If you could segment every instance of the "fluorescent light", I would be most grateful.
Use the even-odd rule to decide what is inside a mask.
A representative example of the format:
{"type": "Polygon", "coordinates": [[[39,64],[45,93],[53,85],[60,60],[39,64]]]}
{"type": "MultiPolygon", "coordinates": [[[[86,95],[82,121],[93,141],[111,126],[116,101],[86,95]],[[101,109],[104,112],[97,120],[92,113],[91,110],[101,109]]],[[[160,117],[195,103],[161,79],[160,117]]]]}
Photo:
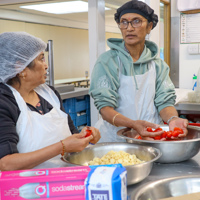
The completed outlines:
{"type": "MultiPolygon", "coordinates": [[[[53,3],[43,4],[34,5],[20,6],[20,8],[22,8],[29,9],[44,12],[55,14],[62,14],[75,13],[84,12],[88,12],[88,4],[87,2],[79,1],[70,1],[68,2],[53,3]]],[[[104,8],[107,10],[109,10],[109,8],[104,8]]]]}

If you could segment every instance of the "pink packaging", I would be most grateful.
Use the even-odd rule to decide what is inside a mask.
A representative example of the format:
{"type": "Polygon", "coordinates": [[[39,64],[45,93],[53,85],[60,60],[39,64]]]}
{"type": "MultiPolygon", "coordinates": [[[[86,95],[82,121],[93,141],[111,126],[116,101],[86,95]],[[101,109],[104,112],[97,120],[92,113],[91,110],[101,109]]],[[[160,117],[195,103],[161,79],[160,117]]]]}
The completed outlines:
{"type": "Polygon", "coordinates": [[[85,200],[85,189],[84,182],[88,174],[92,170],[87,166],[78,166],[74,167],[57,168],[43,169],[37,169],[12,171],[0,172],[0,200],[11,200],[38,199],[61,200],[85,200]]]}

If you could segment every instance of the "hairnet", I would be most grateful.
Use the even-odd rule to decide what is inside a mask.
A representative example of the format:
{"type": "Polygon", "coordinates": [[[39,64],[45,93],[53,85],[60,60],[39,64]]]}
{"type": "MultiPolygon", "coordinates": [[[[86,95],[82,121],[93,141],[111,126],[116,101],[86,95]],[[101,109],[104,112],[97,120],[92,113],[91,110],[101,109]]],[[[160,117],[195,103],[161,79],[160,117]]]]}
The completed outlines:
{"type": "Polygon", "coordinates": [[[149,23],[150,22],[153,22],[153,26],[152,30],[157,24],[158,20],[158,17],[155,13],[154,15],[154,10],[151,8],[145,3],[141,1],[136,0],[132,0],[122,5],[119,9],[118,7],[117,11],[114,16],[116,22],[119,23],[122,15],[128,13],[136,13],[141,15],[147,19],[149,23]]]}
{"type": "Polygon", "coordinates": [[[0,82],[6,83],[8,80],[14,77],[19,73],[25,69],[40,53],[46,49],[47,44],[40,39],[33,36],[25,32],[5,32],[1,34],[0,35],[0,82]]]}

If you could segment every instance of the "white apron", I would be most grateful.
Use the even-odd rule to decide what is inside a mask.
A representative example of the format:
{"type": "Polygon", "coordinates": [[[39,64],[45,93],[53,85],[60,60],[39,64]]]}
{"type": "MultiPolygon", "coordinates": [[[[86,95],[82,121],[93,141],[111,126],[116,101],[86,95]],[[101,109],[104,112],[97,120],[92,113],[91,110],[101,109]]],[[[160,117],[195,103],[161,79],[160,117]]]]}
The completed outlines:
{"type": "MultiPolygon", "coordinates": [[[[45,84],[43,84],[34,89],[35,91],[53,106],[51,111],[43,115],[39,114],[38,112],[32,111],[30,109],[26,104],[26,103],[18,91],[12,87],[8,86],[12,91],[20,110],[21,111],[16,125],[16,129],[19,136],[19,142],[17,146],[19,153],[25,153],[34,151],[53,144],[71,135],[68,123],[68,115],[60,110],[60,102],[54,91],[45,84]]],[[[59,167],[66,166],[66,163],[63,162],[60,155],[59,155],[35,167],[36,168],[44,168],[59,167]]]]}
{"type": "MultiPolygon", "coordinates": [[[[119,59],[119,74],[120,86],[118,90],[119,98],[118,102],[120,106],[114,110],[129,118],[133,120],[143,120],[154,123],[159,124],[163,123],[156,108],[154,104],[155,91],[156,85],[156,74],[155,63],[152,61],[148,63],[148,71],[143,74],[139,75],[135,75],[135,76],[139,90],[136,89],[136,85],[134,80],[134,76],[126,76],[121,73],[122,65],[119,59]]],[[[125,127],[116,127],[105,121],[101,117],[95,125],[96,128],[98,128],[101,134],[101,138],[99,142],[125,142],[125,140],[117,136],[117,131],[125,127]]]]}

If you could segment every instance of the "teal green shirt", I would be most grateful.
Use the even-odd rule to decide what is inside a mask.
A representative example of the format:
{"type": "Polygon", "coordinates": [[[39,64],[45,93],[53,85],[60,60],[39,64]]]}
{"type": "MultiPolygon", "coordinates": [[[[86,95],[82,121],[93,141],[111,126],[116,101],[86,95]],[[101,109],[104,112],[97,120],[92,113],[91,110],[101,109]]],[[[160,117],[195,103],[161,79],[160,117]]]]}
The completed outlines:
{"type": "MultiPolygon", "coordinates": [[[[133,62],[132,58],[128,52],[125,49],[124,41],[121,39],[111,38],[106,42],[110,48],[110,50],[102,54],[97,60],[91,75],[91,82],[89,94],[91,95],[94,100],[95,105],[99,111],[104,107],[109,106],[114,108],[114,109],[118,107],[118,100],[119,96],[118,94],[118,90],[120,86],[119,77],[119,65],[118,56],[123,64],[122,71],[121,71],[123,75],[132,76],[143,74],[148,70],[148,62],[154,61],[156,66],[156,92],[155,96],[154,103],[159,112],[164,108],[170,106],[174,106],[176,97],[175,93],[174,86],[169,76],[169,67],[164,61],[157,57],[158,52],[158,48],[156,44],[149,41],[145,41],[145,46],[143,51],[139,59],[135,62],[133,62]]],[[[141,88],[137,88],[138,90],[141,88]]]]}

